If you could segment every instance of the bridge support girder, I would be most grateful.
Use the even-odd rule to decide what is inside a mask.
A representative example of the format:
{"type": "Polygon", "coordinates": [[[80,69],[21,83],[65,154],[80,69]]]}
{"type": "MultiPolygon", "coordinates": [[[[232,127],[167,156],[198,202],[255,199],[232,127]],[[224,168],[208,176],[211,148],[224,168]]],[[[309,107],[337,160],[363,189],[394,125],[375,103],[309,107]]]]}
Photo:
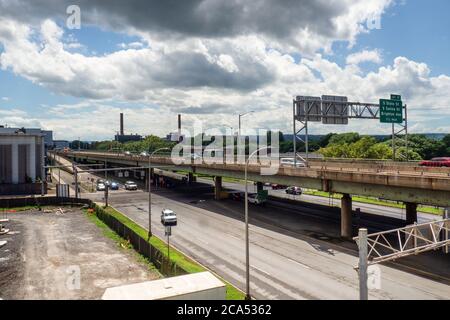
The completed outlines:
{"type": "Polygon", "coordinates": [[[352,237],[352,199],[350,195],[348,194],[343,194],[343,195],[341,199],[341,237],[342,237],[346,239],[351,239],[352,237]]]}

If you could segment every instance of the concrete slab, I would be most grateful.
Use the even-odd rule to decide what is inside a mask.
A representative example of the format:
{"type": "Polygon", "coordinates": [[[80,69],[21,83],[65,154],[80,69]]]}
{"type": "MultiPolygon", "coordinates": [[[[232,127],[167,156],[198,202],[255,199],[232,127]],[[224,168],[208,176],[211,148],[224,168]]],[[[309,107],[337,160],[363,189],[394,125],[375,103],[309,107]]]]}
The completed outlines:
{"type": "Polygon", "coordinates": [[[189,300],[225,300],[226,294],[226,288],[225,284],[209,272],[197,273],[151,281],[134,284],[115,287],[106,289],[104,294],[101,300],[174,300],[178,299],[189,300]]]}

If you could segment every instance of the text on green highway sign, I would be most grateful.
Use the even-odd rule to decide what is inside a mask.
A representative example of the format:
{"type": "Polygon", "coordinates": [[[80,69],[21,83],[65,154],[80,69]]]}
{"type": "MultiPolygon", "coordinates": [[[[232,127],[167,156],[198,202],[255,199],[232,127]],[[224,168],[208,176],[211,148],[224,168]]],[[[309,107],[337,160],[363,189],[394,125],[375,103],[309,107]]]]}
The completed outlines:
{"type": "Polygon", "coordinates": [[[403,107],[402,102],[403,101],[399,100],[380,99],[380,122],[383,123],[403,123],[403,107]]]}

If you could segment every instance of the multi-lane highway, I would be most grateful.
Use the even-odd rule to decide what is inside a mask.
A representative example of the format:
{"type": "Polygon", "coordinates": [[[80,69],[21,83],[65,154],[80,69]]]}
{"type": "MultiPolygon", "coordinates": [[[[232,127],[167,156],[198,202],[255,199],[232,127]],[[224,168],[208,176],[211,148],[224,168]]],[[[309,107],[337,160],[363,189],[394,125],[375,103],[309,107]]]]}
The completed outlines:
{"type": "MultiPolygon", "coordinates": [[[[329,210],[326,205],[321,208],[309,208],[300,204],[296,206],[277,207],[270,205],[264,207],[250,206],[250,218],[251,284],[252,294],[257,298],[280,299],[358,299],[358,284],[357,275],[353,268],[357,263],[356,245],[351,241],[345,241],[340,238],[339,223],[322,217],[329,215],[329,210]]],[[[182,192],[172,189],[160,189],[154,191],[152,208],[153,233],[164,239],[164,232],[159,215],[163,208],[170,208],[178,213],[179,224],[173,229],[172,244],[240,288],[245,288],[245,271],[243,203],[230,200],[215,201],[212,194],[207,194],[196,191],[195,185],[190,189],[186,189],[182,192]]],[[[382,276],[381,290],[370,290],[370,299],[450,299],[450,259],[438,253],[429,253],[420,256],[408,258],[395,263],[381,266],[382,276]]],[[[142,191],[130,192],[122,190],[110,192],[110,203],[117,209],[144,227],[148,225],[148,194],[142,191]]],[[[82,193],[82,196],[103,202],[103,193],[82,193]]],[[[225,187],[239,190],[244,186],[234,183],[224,183],[225,187]]],[[[70,183],[71,175],[64,175],[66,182],[70,183]]],[[[302,200],[309,196],[301,196],[302,200]]],[[[315,197],[308,200],[317,200],[315,197]]]]}
{"type": "MultiPolygon", "coordinates": [[[[250,206],[251,268],[251,287],[255,298],[284,299],[358,299],[358,286],[357,275],[353,268],[357,263],[356,247],[352,242],[342,241],[339,237],[339,226],[335,223],[311,217],[305,209],[292,210],[268,207],[250,206]]],[[[173,230],[171,241],[174,245],[240,288],[245,288],[244,281],[245,269],[243,209],[242,203],[229,200],[221,201],[213,200],[211,195],[191,193],[179,193],[172,190],[158,190],[153,197],[153,231],[157,236],[164,237],[164,231],[158,217],[163,208],[169,208],[177,212],[179,223],[173,230]]],[[[404,266],[400,268],[398,264],[381,267],[382,275],[382,285],[380,290],[371,290],[370,297],[374,299],[450,299],[450,259],[434,254],[428,254],[423,256],[406,259],[404,266]],[[432,279],[423,276],[429,275],[432,279]]],[[[148,198],[146,193],[140,191],[134,192],[119,191],[111,192],[110,203],[118,210],[146,228],[148,221],[148,198]]],[[[86,196],[102,201],[102,194],[91,194],[86,196]]]]}

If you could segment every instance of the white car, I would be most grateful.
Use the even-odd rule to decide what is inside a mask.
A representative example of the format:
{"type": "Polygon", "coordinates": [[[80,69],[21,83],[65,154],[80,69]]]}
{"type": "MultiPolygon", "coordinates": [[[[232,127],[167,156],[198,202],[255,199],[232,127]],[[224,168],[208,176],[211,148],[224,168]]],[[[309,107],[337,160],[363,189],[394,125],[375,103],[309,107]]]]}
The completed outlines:
{"type": "Polygon", "coordinates": [[[266,202],[266,200],[260,199],[258,196],[258,194],[248,194],[248,202],[251,203],[258,205],[260,205],[266,202]]]}
{"type": "Polygon", "coordinates": [[[165,226],[172,226],[177,225],[177,218],[176,214],[173,210],[167,209],[163,209],[161,215],[161,223],[165,226]]]}
{"type": "Polygon", "coordinates": [[[306,165],[303,161],[297,160],[295,164],[294,158],[283,158],[281,159],[280,160],[280,164],[283,166],[290,166],[294,167],[294,164],[296,168],[302,167],[306,167],[306,165]]]}
{"type": "Polygon", "coordinates": [[[98,192],[99,191],[105,191],[106,187],[104,183],[98,183],[96,188],[98,192]]]}

